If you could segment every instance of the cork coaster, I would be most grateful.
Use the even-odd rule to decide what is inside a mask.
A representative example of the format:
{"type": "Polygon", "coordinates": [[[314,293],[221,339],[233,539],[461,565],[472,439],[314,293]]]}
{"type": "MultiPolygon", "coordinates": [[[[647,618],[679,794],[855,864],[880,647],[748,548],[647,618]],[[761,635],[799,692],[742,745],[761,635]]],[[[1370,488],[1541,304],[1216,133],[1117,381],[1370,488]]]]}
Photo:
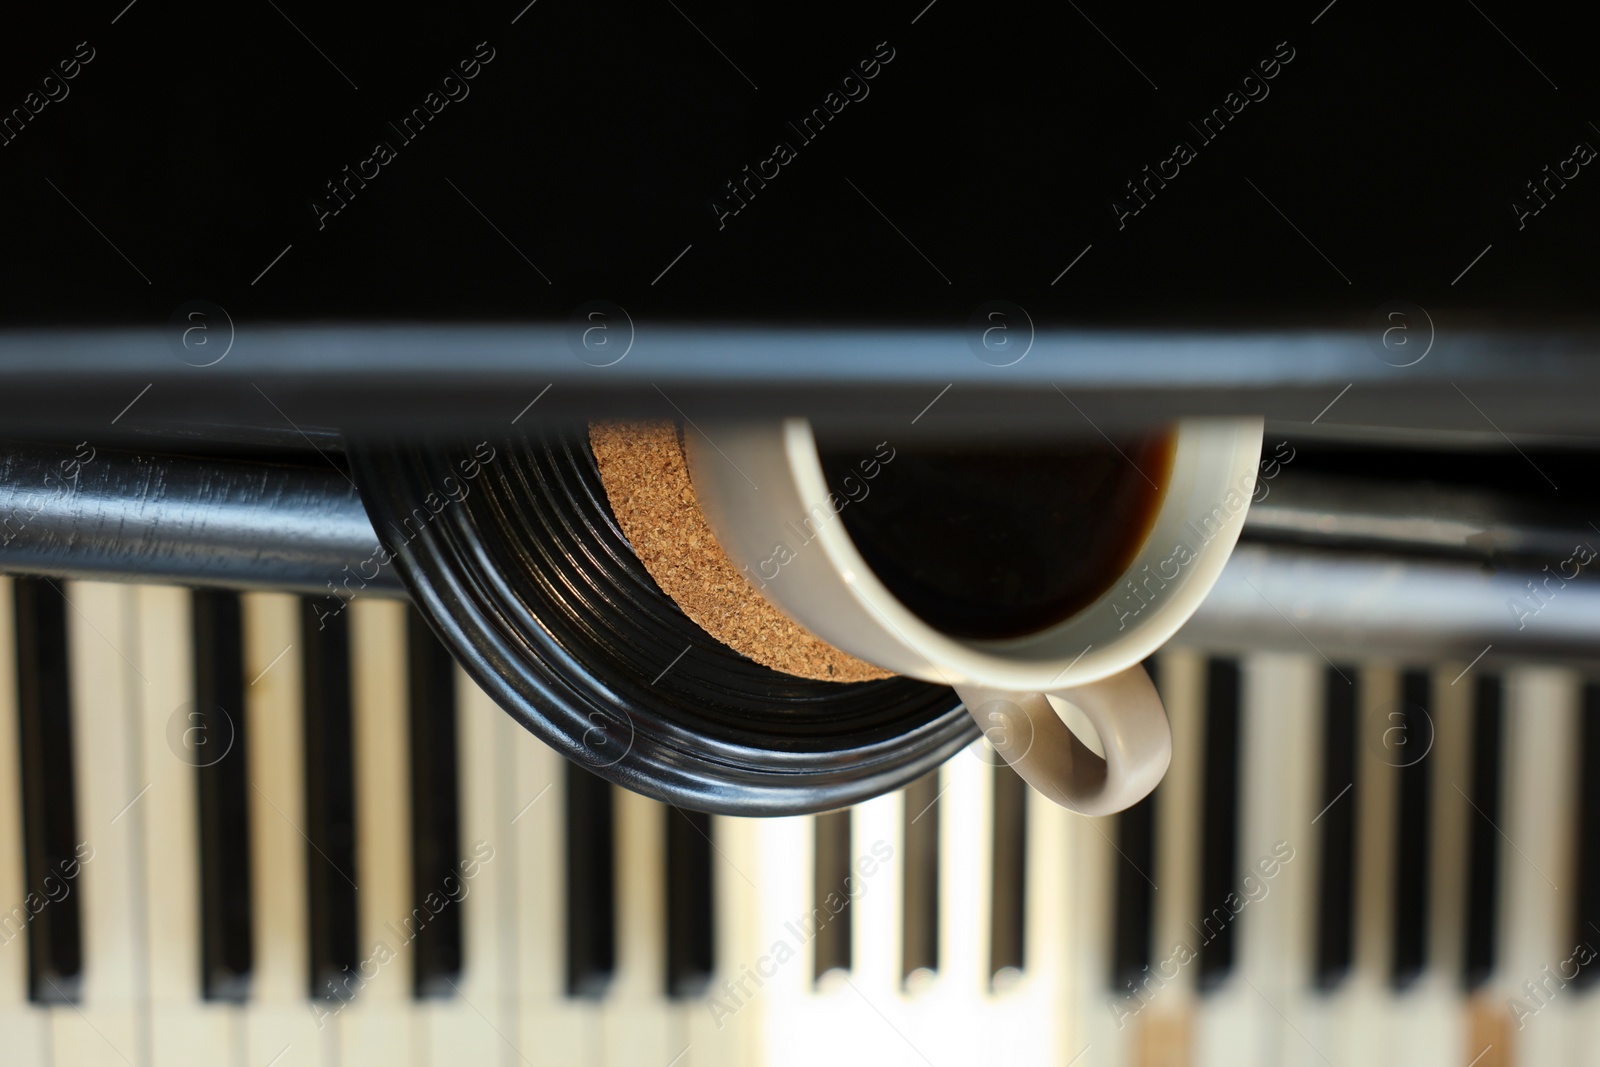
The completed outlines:
{"type": "Polygon", "coordinates": [[[700,507],[690,477],[678,428],[670,420],[590,424],[590,441],[611,507],[628,541],[652,578],[690,619],[728,647],[769,668],[812,680],[854,682],[885,679],[893,674],[839,650],[810,633],[766,600],[722,551],[700,507]]]}

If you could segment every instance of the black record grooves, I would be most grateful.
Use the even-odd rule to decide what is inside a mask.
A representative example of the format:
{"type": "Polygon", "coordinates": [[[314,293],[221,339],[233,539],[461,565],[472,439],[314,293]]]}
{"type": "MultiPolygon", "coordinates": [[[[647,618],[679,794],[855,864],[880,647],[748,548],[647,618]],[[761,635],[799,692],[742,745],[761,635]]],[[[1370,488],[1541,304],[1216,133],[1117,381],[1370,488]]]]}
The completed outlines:
{"type": "Polygon", "coordinates": [[[805,680],[762,667],[721,644],[688,619],[651,579],[616,525],[582,427],[477,446],[351,441],[346,452],[370,517],[423,614],[476,682],[530,731],[576,762],[624,787],[685,808],[735,815],[790,815],[828,810],[876,796],[916,779],[970,743],[979,732],[951,689],[905,678],[847,684],[805,680]]]}

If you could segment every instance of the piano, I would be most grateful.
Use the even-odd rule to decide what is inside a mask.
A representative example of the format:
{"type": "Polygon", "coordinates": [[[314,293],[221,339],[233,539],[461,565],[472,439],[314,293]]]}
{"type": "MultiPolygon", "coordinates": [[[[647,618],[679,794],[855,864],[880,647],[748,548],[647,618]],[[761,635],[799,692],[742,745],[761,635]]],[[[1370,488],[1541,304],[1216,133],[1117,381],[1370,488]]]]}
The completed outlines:
{"type": "MultiPolygon", "coordinates": [[[[1174,11],[1088,6],[815,3],[795,10],[702,0],[610,8],[557,3],[212,7],[119,0],[102,8],[8,13],[0,177],[9,212],[0,313],[0,1039],[7,1063],[344,1067],[350,1064],[1049,1064],[1055,1067],[1508,1066],[1599,1061],[1600,601],[1594,579],[1600,375],[1596,256],[1594,13],[1443,4],[1377,11],[1348,0],[1174,11]],[[643,682],[668,667],[686,620],[647,597],[634,612],[562,592],[636,573],[594,484],[582,428],[593,419],[805,416],[825,432],[1010,443],[1131,432],[1203,415],[1265,417],[1268,443],[1243,541],[1190,624],[1148,662],[1173,722],[1174,764],[1151,798],[1116,816],[1085,819],[1040,800],[993,753],[949,693],[919,684],[855,705],[871,732],[794,718],[807,757],[719,771],[716,756],[751,734],[776,753],[778,691],[728,668],[743,719],[688,694],[672,707],[702,742],[693,774],[644,758],[579,767],[523,727],[539,675],[440,624],[440,586],[527,580],[564,616],[523,636],[596,663],[609,622],[649,637],[643,682]],[[463,540],[399,567],[372,563],[382,527],[416,507],[427,470],[483,443],[508,455],[470,507],[536,496],[565,542],[463,540]]],[[[617,680],[584,667],[563,677],[590,695],[617,680]]]]}
{"type": "MultiPolygon", "coordinates": [[[[942,1064],[1002,1051],[1025,1063],[1528,1063],[1579,1059],[1586,1044],[1600,877],[1588,857],[1600,812],[1600,688],[1578,648],[1600,619],[1585,582],[1558,588],[1522,630],[1504,601],[1564,539],[1585,542],[1573,515],[1521,505],[1515,463],[1421,451],[1385,481],[1358,450],[1298,441],[1254,507],[1244,540],[1210,602],[1150,664],[1173,722],[1175,763],[1152,797],[1119,816],[1085,819],[1034,796],[981,739],[907,786],[841,810],[768,819],[699,813],[619,788],[557,754],[501,711],[457,665],[397,587],[380,588],[323,624],[313,581],[361,546],[360,502],[342,475],[325,466],[98,452],[71,493],[53,492],[7,545],[0,637],[0,889],[17,904],[0,918],[5,1030],[15,1063],[362,1062],[801,1063],[828,1056],[942,1064]],[[217,479],[292,501],[265,477],[299,478],[305,492],[275,520],[284,541],[324,539],[289,562],[265,534],[247,560],[191,559],[195,588],[172,582],[170,560],[232,524],[219,498],[208,513],[187,470],[201,461],[217,479]],[[130,477],[165,484],[166,498],[127,508],[130,477]],[[104,535],[102,516],[120,515],[120,541],[104,535]],[[136,557],[159,581],[128,581],[136,557]]],[[[36,483],[19,472],[58,469],[74,446],[14,447],[11,514],[36,483]]],[[[1536,453],[1532,460],[1564,481],[1586,456],[1536,453]]]]}

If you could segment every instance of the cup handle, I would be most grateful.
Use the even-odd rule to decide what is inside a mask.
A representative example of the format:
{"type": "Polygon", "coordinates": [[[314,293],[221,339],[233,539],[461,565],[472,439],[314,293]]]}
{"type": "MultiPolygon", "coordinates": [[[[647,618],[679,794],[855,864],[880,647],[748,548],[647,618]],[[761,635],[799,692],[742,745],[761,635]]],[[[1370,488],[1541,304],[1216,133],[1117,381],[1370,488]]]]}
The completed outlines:
{"type": "Polygon", "coordinates": [[[1161,780],[1171,761],[1171,731],[1160,697],[1142,665],[1136,664],[1123,672],[1089,684],[1050,691],[1081,709],[1099,736],[1106,755],[1102,760],[1069,729],[1042,693],[1011,691],[976,685],[957,685],[955,690],[994,748],[1034,789],[1061,806],[1092,817],[1124,811],[1148,795],[1161,780]]]}

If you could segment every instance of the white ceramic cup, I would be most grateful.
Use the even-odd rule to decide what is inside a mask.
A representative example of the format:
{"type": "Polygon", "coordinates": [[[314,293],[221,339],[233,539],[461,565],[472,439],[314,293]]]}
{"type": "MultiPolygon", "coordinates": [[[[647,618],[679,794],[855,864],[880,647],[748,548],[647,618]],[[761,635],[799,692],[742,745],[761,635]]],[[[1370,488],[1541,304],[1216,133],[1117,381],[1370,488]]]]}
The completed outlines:
{"type": "Polygon", "coordinates": [[[808,630],[843,651],[897,673],[953,686],[998,753],[1033,787],[1060,805],[1093,816],[1127,809],[1155,789],[1171,761],[1171,734],[1161,700],[1141,664],[1190,617],[1213,586],[1237,541],[1255,486],[1264,428],[1261,418],[1184,419],[1174,427],[1173,464],[1154,522],[1132,563],[1101,597],[1069,618],[1036,633],[1000,640],[963,639],[942,633],[915,615],[884,586],[862,557],[838,514],[849,502],[829,491],[810,424],[803,419],[705,424],[685,435],[692,483],[721,546],[765,597],[808,630]],[[1050,696],[1076,707],[1097,734],[1103,758],[1077,737],[1051,705],[1050,696]]]}

